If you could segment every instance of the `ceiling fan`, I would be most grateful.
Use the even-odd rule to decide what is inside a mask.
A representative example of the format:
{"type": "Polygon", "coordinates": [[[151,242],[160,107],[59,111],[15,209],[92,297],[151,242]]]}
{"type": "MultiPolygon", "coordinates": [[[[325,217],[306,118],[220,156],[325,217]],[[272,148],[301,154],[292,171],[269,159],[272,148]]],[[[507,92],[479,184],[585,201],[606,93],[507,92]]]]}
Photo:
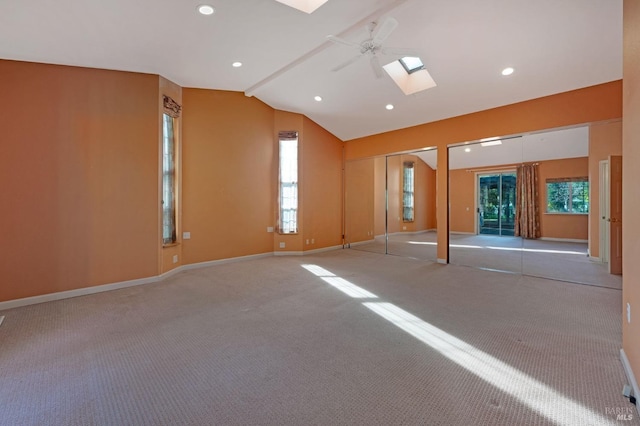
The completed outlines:
{"type": "Polygon", "coordinates": [[[392,17],[388,17],[380,24],[377,22],[371,22],[367,27],[370,37],[360,43],[351,41],[331,35],[327,36],[328,41],[356,48],[359,52],[358,55],[335,67],[331,71],[338,71],[354,63],[364,57],[368,56],[370,61],[371,67],[377,79],[383,77],[383,68],[380,62],[379,55],[412,56],[418,56],[410,49],[383,47],[383,42],[388,38],[398,25],[398,21],[392,17]]]}

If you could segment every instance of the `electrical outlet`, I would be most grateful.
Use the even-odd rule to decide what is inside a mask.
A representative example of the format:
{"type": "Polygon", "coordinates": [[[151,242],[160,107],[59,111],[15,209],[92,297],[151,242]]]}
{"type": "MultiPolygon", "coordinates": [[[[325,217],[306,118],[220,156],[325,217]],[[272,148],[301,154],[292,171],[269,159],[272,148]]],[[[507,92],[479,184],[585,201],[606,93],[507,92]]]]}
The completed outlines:
{"type": "Polygon", "coordinates": [[[183,239],[186,240],[191,238],[190,232],[183,232],[183,239]]]}
{"type": "Polygon", "coordinates": [[[280,242],[279,244],[279,248],[285,248],[286,245],[285,242],[280,242]]]}
{"type": "Polygon", "coordinates": [[[403,226],[402,229],[405,230],[407,229],[406,226],[403,226]]]}
{"type": "Polygon", "coordinates": [[[315,241],[312,237],[311,242],[312,245],[313,243],[314,245],[315,241]]]}
{"type": "Polygon", "coordinates": [[[627,322],[630,323],[631,323],[631,308],[630,303],[627,303],[626,307],[627,315],[627,322]]]}
{"type": "Polygon", "coordinates": [[[267,232],[270,233],[274,232],[274,227],[270,226],[268,227],[267,228],[267,232]]]}
{"type": "Polygon", "coordinates": [[[309,245],[309,239],[306,239],[306,245],[309,245]]]}
{"type": "Polygon", "coordinates": [[[173,263],[177,263],[178,261],[178,255],[174,255],[173,258],[173,263]]]}

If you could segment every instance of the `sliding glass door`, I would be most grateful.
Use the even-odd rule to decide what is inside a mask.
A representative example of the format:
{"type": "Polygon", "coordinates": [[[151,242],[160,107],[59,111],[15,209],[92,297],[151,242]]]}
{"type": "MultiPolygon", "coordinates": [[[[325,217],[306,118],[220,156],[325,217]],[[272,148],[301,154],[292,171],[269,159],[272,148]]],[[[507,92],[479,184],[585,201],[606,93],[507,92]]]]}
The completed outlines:
{"type": "Polygon", "coordinates": [[[510,172],[478,174],[478,205],[477,209],[478,217],[478,233],[480,234],[514,236],[515,211],[516,205],[515,193],[516,189],[516,172],[510,172]]]}

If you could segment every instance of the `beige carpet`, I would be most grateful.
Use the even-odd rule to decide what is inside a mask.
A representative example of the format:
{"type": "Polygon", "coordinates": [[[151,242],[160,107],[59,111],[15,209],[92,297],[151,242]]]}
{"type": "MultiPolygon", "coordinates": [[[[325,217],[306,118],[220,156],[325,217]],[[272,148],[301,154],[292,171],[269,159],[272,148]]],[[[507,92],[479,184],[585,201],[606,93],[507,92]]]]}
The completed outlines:
{"type": "Polygon", "coordinates": [[[621,321],[621,295],[619,290],[587,286],[349,250],[339,250],[305,257],[271,257],[184,272],[156,284],[3,311],[4,321],[0,327],[0,425],[456,425],[639,424],[636,415],[633,421],[616,422],[614,411],[631,407],[620,393],[625,380],[619,357],[621,321]]]}

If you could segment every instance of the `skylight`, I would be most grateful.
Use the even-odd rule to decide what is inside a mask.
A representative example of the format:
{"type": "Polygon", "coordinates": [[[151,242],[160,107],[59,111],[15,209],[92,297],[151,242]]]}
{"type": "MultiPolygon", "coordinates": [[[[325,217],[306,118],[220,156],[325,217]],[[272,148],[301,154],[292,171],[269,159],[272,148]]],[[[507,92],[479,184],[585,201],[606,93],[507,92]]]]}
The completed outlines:
{"type": "Polygon", "coordinates": [[[400,60],[396,60],[382,67],[403,92],[407,96],[436,86],[435,82],[418,57],[405,57],[400,60]]]}
{"type": "Polygon", "coordinates": [[[408,74],[412,74],[414,72],[424,69],[424,65],[419,57],[407,57],[400,58],[399,61],[404,68],[408,74]]]}
{"type": "Polygon", "coordinates": [[[325,3],[328,0],[275,0],[286,5],[294,8],[306,13],[310,14],[325,3]]]}

